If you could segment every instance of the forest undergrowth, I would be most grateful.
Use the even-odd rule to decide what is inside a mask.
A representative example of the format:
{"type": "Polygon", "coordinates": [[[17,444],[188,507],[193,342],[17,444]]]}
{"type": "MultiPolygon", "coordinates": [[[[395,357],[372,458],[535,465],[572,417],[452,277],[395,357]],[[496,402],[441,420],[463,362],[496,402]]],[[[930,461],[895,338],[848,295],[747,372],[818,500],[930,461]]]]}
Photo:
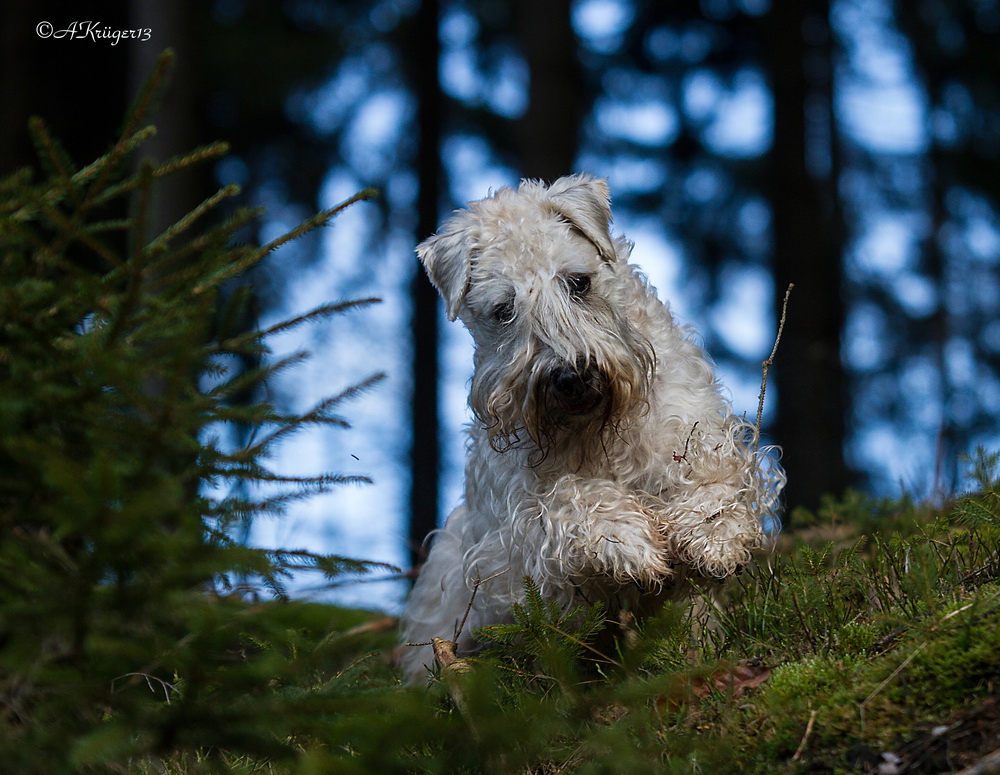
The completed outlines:
{"type": "Polygon", "coordinates": [[[155,130],[146,120],[163,72],[140,95],[118,139],[101,159],[77,166],[39,120],[32,122],[41,171],[21,170],[0,184],[0,770],[22,774],[355,773],[877,773],[988,772],[1000,746],[1000,455],[981,451],[969,464],[970,493],[934,505],[851,494],[813,512],[794,511],[772,549],[742,575],[643,621],[609,620],[599,607],[562,612],[531,587],[510,623],[481,630],[487,651],[440,667],[425,687],[404,686],[391,663],[396,637],[391,617],[289,598],[284,580],[305,568],[340,584],[350,574],[394,571],[371,563],[279,547],[251,548],[233,538],[251,519],[278,518],[290,502],[360,479],[343,475],[297,476],[272,469],[273,450],[302,428],[343,429],[347,401],[379,380],[377,375],[297,414],[272,405],[264,385],[307,355],[274,358],[268,343],[275,334],[363,308],[376,300],[335,301],[262,330],[253,318],[249,272],[288,242],[331,221],[350,202],[322,213],[261,248],[237,239],[260,213],[223,207],[237,192],[226,186],[161,233],[151,233],[154,192],[161,178],[226,153],[221,143],[157,164],[135,156],[155,130]]]}

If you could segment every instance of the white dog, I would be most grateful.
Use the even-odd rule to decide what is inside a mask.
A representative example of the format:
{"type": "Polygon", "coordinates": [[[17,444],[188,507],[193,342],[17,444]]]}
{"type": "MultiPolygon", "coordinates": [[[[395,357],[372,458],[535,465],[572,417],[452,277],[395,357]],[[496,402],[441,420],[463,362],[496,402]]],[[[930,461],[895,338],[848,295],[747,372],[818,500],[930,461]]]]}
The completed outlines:
{"type": "MultiPolygon", "coordinates": [[[[683,579],[693,574],[722,579],[743,568],[763,541],[762,518],[775,512],[785,477],[770,453],[755,450],[755,428],[734,413],[721,394],[710,362],[628,259],[631,244],[610,234],[610,202],[606,182],[581,174],[545,184],[524,180],[517,190],[506,188],[455,213],[416,252],[445,302],[449,319],[461,318],[475,339],[475,366],[469,402],[477,421],[470,429],[464,501],[437,533],[401,621],[403,643],[425,643],[436,637],[457,641],[459,654],[474,649],[473,629],[507,619],[512,602],[523,599],[523,577],[530,576],[545,596],[564,605],[601,600],[617,611],[685,592],[683,579]]],[[[412,681],[434,662],[430,647],[404,648],[400,663],[412,681]]]]}

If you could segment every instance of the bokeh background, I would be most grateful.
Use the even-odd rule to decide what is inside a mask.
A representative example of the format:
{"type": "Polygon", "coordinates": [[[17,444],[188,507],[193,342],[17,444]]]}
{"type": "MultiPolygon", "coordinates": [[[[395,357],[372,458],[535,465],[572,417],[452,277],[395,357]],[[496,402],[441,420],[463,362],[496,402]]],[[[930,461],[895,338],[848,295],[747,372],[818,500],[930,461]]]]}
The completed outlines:
{"type": "MultiPolygon", "coordinates": [[[[381,371],[389,378],[345,408],[352,427],[303,434],[286,442],[278,465],[290,472],[367,474],[374,482],[299,503],[280,520],[246,527],[244,539],[259,545],[307,549],[414,567],[421,539],[460,499],[471,344],[461,326],[449,324],[412,251],[450,209],[525,177],[549,179],[582,170],[610,179],[617,229],[635,242],[634,260],[713,356],[738,412],[756,413],[761,361],[771,352],[785,287],[796,283],[767,396],[764,431],[785,450],[788,514],[854,488],[879,496],[944,499],[963,488],[963,454],[1000,447],[1000,7],[996,0],[416,0],[170,0],[6,3],[0,10],[0,175],[34,162],[25,123],[30,115],[43,115],[79,163],[107,150],[136,91],[163,48],[174,48],[178,62],[147,153],[163,159],[219,138],[232,144],[229,158],[160,190],[158,216],[169,224],[223,183],[243,186],[243,203],[267,209],[250,239],[269,239],[370,185],[381,190],[379,199],[347,209],[328,229],[280,250],[253,278],[257,321],[266,322],[333,300],[378,296],[383,303],[273,342],[277,356],[308,348],[313,358],[269,387],[272,401],[301,409],[381,371]],[[92,21],[96,35],[38,35],[41,21],[64,33],[92,21]],[[149,29],[149,40],[112,40],[112,31],[149,29]]],[[[408,587],[405,579],[370,580],[333,588],[303,576],[296,594],[397,611],[408,587]]]]}

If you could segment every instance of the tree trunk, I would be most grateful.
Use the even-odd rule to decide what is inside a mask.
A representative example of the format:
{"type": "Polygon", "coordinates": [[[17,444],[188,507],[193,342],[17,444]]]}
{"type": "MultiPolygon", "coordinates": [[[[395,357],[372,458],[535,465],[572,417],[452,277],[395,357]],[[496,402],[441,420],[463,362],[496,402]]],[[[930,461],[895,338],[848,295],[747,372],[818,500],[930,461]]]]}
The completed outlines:
{"type": "MultiPolygon", "coordinates": [[[[198,107],[195,102],[194,78],[197,66],[191,35],[194,25],[190,0],[129,0],[129,28],[151,29],[160,43],[129,41],[129,95],[134,99],[152,72],[164,47],[168,46],[176,52],[172,73],[157,108],[150,118],[157,128],[157,133],[143,145],[137,160],[148,158],[160,163],[196,148],[201,137],[198,107]]],[[[158,181],[148,236],[153,237],[177,221],[201,200],[212,185],[211,169],[206,164],[173,173],[158,181]]]]}
{"type": "MultiPolygon", "coordinates": [[[[438,385],[439,375],[439,334],[437,293],[422,270],[418,268],[412,285],[413,313],[413,358],[412,439],[410,453],[411,482],[409,508],[410,520],[408,535],[411,563],[415,567],[423,560],[422,544],[429,532],[437,527],[439,509],[440,435],[438,385]]],[[[417,102],[418,147],[416,165],[419,184],[417,197],[418,235],[421,240],[430,236],[437,228],[442,180],[440,155],[444,99],[438,77],[440,53],[438,0],[423,0],[410,46],[413,85],[417,102]]]]}
{"type": "Polygon", "coordinates": [[[519,0],[517,7],[517,32],[529,71],[528,108],[518,126],[518,160],[522,176],[550,181],[573,172],[579,144],[579,129],[582,116],[582,78],[578,55],[576,37],[571,24],[571,0],[519,0]]]}
{"type": "MultiPolygon", "coordinates": [[[[778,406],[775,436],[784,451],[783,461],[788,475],[786,502],[789,510],[799,506],[815,508],[824,494],[839,494],[851,483],[844,458],[847,400],[846,377],[841,358],[841,335],[844,319],[842,292],[842,256],[837,219],[835,171],[825,181],[810,173],[807,158],[810,152],[806,111],[810,100],[830,93],[823,86],[831,71],[828,0],[774,3],[765,21],[764,49],[774,103],[774,132],[770,163],[773,244],[776,297],[780,302],[788,283],[795,283],[775,370],[778,406]]],[[[833,148],[823,149],[834,158],[833,148]]]]}

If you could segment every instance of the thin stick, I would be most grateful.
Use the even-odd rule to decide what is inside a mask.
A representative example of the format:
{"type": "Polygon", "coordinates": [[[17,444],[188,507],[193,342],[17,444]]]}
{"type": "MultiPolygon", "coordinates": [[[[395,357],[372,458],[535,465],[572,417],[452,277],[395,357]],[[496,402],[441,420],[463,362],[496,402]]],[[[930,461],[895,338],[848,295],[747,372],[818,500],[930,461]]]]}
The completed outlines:
{"type": "MultiPolygon", "coordinates": [[[[471,611],[477,593],[480,586],[510,571],[509,567],[484,579],[476,578],[473,584],[472,592],[464,614],[460,623],[455,630],[452,643],[456,643],[459,635],[463,630],[471,611]]],[[[412,643],[407,643],[403,645],[415,647],[433,645],[435,641],[431,641],[412,643]]]]}
{"type": "Polygon", "coordinates": [[[509,572],[509,567],[484,579],[476,578],[468,604],[461,622],[456,629],[454,639],[457,643],[458,637],[464,628],[471,611],[475,598],[480,586],[509,572]]]}
{"type": "Polygon", "coordinates": [[[919,645],[863,702],[859,706],[861,724],[863,734],[865,725],[865,708],[869,702],[887,686],[917,655],[927,644],[927,641],[919,645]]]}
{"type": "Polygon", "coordinates": [[[794,287],[794,283],[789,283],[785,293],[776,338],[771,352],[767,359],[762,362],[762,378],[755,427],[755,436],[754,451],[758,451],[760,437],[762,416],[764,406],[769,368],[773,365],[781,338],[786,319],[787,307],[791,292],[794,287]]]}
{"type": "Polygon", "coordinates": [[[801,756],[805,749],[808,740],[812,732],[814,724],[818,711],[814,709],[811,711],[804,734],[797,749],[793,755],[791,761],[797,761],[801,756]]]}
{"type": "Polygon", "coordinates": [[[114,682],[120,679],[129,678],[143,678],[147,684],[150,691],[155,691],[152,684],[153,680],[160,684],[165,696],[166,704],[171,703],[169,690],[174,692],[178,691],[176,686],[156,676],[143,672],[130,672],[117,677],[111,681],[113,691],[117,691],[114,687],[114,682]]]}

